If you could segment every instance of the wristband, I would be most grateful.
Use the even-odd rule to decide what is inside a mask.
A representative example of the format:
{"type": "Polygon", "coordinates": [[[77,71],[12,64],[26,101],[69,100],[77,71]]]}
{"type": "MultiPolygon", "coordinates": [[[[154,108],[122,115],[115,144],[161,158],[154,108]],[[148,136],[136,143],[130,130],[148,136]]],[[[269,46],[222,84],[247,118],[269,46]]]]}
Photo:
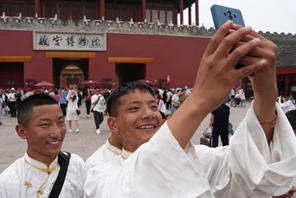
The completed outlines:
{"type": "Polygon", "coordinates": [[[276,120],[278,116],[276,113],[275,116],[272,118],[268,120],[259,120],[259,123],[262,124],[271,124],[271,128],[274,128],[276,121],[276,120]]]}

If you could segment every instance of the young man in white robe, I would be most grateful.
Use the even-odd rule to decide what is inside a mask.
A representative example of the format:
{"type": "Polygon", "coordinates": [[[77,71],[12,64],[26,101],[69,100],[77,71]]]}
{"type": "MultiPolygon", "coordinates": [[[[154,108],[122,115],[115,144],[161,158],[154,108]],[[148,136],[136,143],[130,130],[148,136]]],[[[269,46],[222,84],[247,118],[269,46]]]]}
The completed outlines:
{"type": "MultiPolygon", "coordinates": [[[[61,169],[59,155],[65,137],[66,131],[65,119],[63,113],[56,100],[50,96],[41,94],[37,94],[28,97],[21,103],[18,109],[18,123],[15,128],[18,135],[23,139],[27,141],[27,150],[24,156],[18,159],[0,174],[0,198],[48,198],[59,173],[61,169]]],[[[69,163],[64,182],[59,197],[83,198],[84,194],[83,188],[86,176],[86,171],[85,164],[82,158],[72,153],[69,163]]]]}
{"type": "Polygon", "coordinates": [[[276,103],[277,92],[276,77],[276,63],[277,47],[271,42],[255,32],[249,27],[240,27],[229,21],[222,25],[212,38],[202,58],[193,91],[172,117],[163,125],[152,90],[136,82],[121,86],[109,96],[107,106],[109,116],[108,125],[111,130],[120,134],[123,142],[123,149],[121,155],[115,157],[111,160],[97,167],[98,174],[100,174],[99,183],[95,183],[97,190],[96,197],[105,198],[150,198],[154,197],[169,198],[217,197],[222,198],[245,197],[268,197],[282,195],[289,191],[296,182],[296,141],[294,133],[284,113],[276,103]],[[204,118],[224,101],[234,84],[241,79],[251,75],[254,94],[254,100],[247,114],[230,141],[229,146],[212,148],[201,145],[193,145],[190,140],[204,118]],[[245,66],[235,71],[234,66],[239,62],[245,66]]]}
{"type": "Polygon", "coordinates": [[[84,189],[85,193],[85,198],[92,197],[94,197],[96,193],[97,189],[97,185],[101,184],[100,183],[100,170],[98,173],[97,169],[100,168],[101,164],[103,164],[111,160],[115,157],[121,154],[122,148],[122,141],[120,135],[117,133],[113,133],[112,131],[110,138],[105,141],[107,142],[98,149],[87,159],[85,163],[86,163],[87,173],[88,183],[85,183],[84,189]]]}
{"type": "Polygon", "coordinates": [[[85,162],[86,166],[87,171],[88,170],[94,167],[111,159],[116,156],[121,154],[122,146],[122,141],[120,135],[117,133],[111,133],[111,135],[102,146],[95,151],[85,162]]]}

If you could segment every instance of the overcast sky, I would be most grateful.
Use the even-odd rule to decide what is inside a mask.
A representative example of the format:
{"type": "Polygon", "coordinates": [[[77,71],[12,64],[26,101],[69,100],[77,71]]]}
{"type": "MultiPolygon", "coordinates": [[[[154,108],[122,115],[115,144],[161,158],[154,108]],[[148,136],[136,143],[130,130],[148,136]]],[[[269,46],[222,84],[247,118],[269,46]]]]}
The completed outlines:
{"type": "MultiPolygon", "coordinates": [[[[282,32],[286,34],[289,33],[296,34],[296,0],[199,0],[199,22],[200,26],[203,25],[207,28],[214,27],[211,15],[210,8],[213,4],[216,4],[239,9],[241,10],[244,20],[246,26],[251,26],[254,30],[259,31],[267,32],[268,31],[272,33],[275,32],[281,33],[282,32]]],[[[187,20],[188,14],[184,12],[184,24],[188,24],[187,20]]],[[[194,17],[195,15],[195,5],[193,5],[191,9],[194,17]]],[[[195,25],[195,17],[192,18],[195,25]]]]}

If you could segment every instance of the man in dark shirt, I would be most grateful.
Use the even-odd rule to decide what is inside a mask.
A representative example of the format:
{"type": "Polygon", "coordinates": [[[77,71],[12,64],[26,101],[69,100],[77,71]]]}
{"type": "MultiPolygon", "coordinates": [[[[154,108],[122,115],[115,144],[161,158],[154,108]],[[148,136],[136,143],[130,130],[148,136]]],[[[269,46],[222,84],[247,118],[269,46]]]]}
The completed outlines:
{"type": "Polygon", "coordinates": [[[78,98],[78,104],[77,102],[78,107],[79,109],[82,104],[82,101],[83,97],[81,93],[81,88],[79,88],[76,90],[78,98]]]}
{"type": "Polygon", "coordinates": [[[218,141],[220,135],[221,137],[222,145],[224,146],[229,144],[228,131],[228,123],[230,111],[230,108],[224,103],[212,112],[211,113],[210,122],[210,126],[213,126],[212,135],[212,147],[217,147],[218,145],[218,141]]]}
{"type": "MultiPolygon", "coordinates": [[[[105,90],[104,94],[103,92],[103,96],[104,98],[106,102],[110,94],[111,90],[109,88],[109,92],[108,90],[105,90]]],[[[107,115],[107,107],[104,111],[104,115],[107,115]]]]}
{"type": "Polygon", "coordinates": [[[296,110],[291,110],[287,112],[286,115],[295,133],[296,136],[296,110]]]}

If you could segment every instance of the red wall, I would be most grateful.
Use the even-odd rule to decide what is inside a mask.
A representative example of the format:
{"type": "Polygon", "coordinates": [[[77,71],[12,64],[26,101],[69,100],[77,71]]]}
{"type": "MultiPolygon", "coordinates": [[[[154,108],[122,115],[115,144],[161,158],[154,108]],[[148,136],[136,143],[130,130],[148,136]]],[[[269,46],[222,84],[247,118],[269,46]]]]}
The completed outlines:
{"type": "Polygon", "coordinates": [[[37,79],[37,82],[42,80],[52,82],[52,59],[45,57],[45,51],[33,51],[33,31],[12,31],[2,30],[0,33],[0,41],[2,45],[0,49],[0,56],[32,56],[32,62],[24,62],[24,79],[37,79]]]}
{"type": "MultiPolygon", "coordinates": [[[[200,60],[210,38],[184,37],[172,36],[150,35],[119,34],[113,33],[107,33],[107,51],[103,52],[96,52],[96,57],[89,59],[89,77],[96,79],[109,78],[116,79],[115,74],[115,63],[108,63],[108,57],[136,57],[153,58],[153,64],[146,64],[146,70],[147,78],[152,80],[157,79],[165,79],[170,74],[171,82],[170,87],[183,87],[185,86],[192,87],[194,82],[200,60]]],[[[25,62],[24,67],[24,79],[37,79],[37,82],[43,80],[52,82],[52,58],[45,58],[45,51],[33,51],[33,31],[2,31],[0,33],[0,41],[2,45],[0,49],[0,56],[32,56],[32,62],[25,62]]]]}

